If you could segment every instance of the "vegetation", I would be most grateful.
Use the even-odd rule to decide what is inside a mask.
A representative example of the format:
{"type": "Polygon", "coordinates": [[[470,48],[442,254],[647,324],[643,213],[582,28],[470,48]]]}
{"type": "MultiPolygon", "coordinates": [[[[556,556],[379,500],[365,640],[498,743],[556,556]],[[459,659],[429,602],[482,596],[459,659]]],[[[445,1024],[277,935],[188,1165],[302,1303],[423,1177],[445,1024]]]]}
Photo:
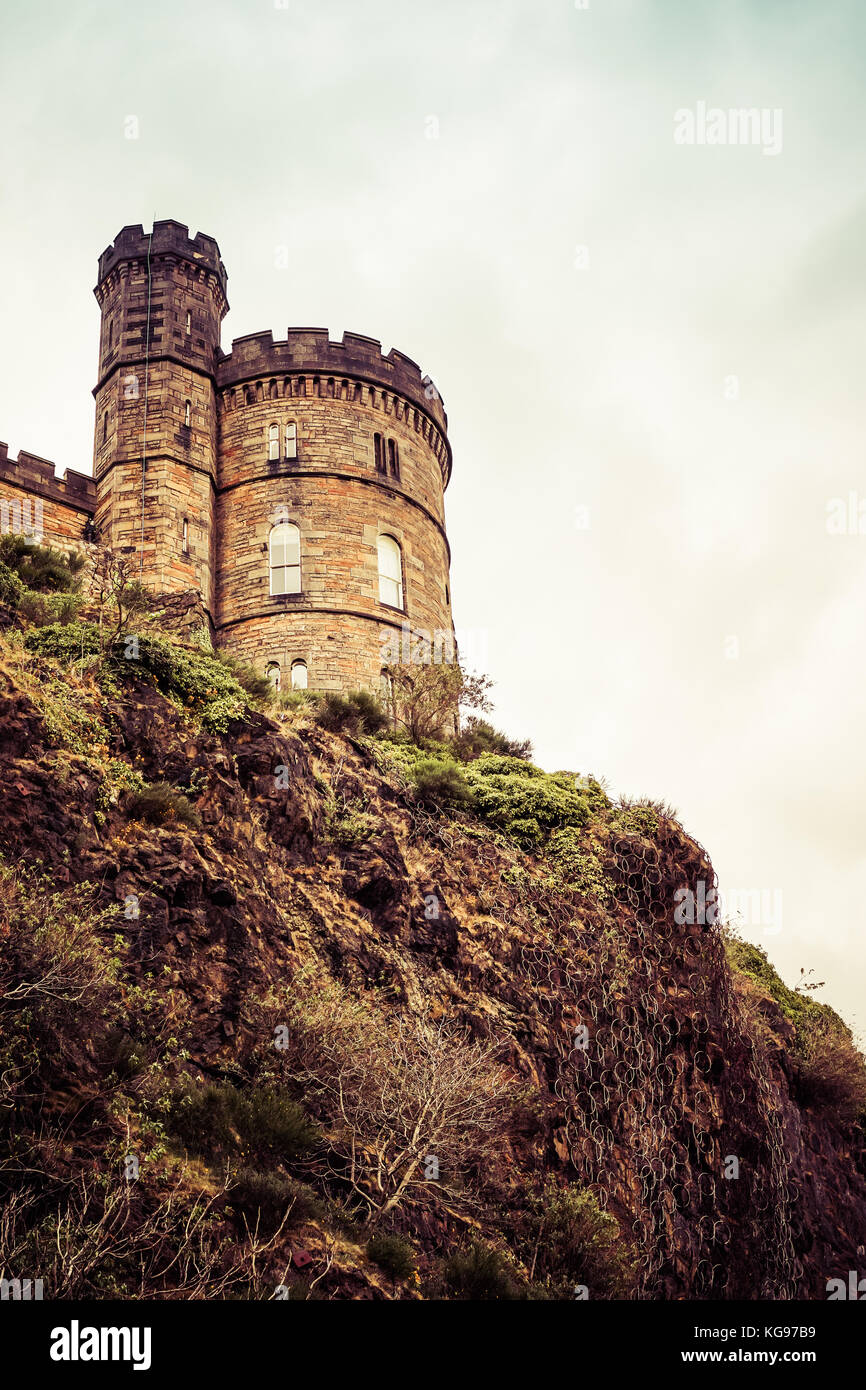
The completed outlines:
{"type": "Polygon", "coordinates": [[[809,993],[786,986],[761,948],[729,933],[726,943],[729,960],[734,968],[769,994],[779,1006],[783,1014],[794,1026],[794,1055],[799,1065],[798,1083],[800,1096],[804,1103],[846,1122],[866,1121],[866,1060],[855,1042],[851,1031],[838,1014],[827,1004],[810,997],[809,993]]]}
{"type": "Polygon", "coordinates": [[[335,692],[327,692],[318,697],[315,718],[320,727],[331,732],[350,734],[354,736],[375,734],[386,727],[388,722],[387,715],[371,691],[359,690],[343,696],[335,692]]]}
{"type": "Polygon", "coordinates": [[[576,829],[585,826],[594,812],[609,807],[608,799],[599,784],[593,780],[579,786],[573,774],[563,772],[548,774],[522,759],[490,754],[484,754],[466,767],[465,776],[474,793],[476,811],[487,821],[503,830],[525,848],[540,850],[554,830],[568,828],[576,829]]]}
{"type": "Polygon", "coordinates": [[[421,758],[414,763],[411,774],[421,801],[437,806],[470,806],[474,801],[473,791],[460,765],[446,757],[421,758]]]}
{"type": "Polygon", "coordinates": [[[173,1097],[168,1119],[169,1129],[192,1151],[211,1158],[237,1153],[262,1159],[270,1157],[284,1161],[296,1158],[314,1146],[317,1140],[317,1132],[300,1107],[278,1087],[266,1086],[244,1092],[229,1082],[199,1086],[189,1085],[180,1089],[173,1097]]]}
{"type": "Polygon", "coordinates": [[[162,781],[144,787],[128,796],[125,803],[125,812],[130,819],[148,821],[155,824],[180,823],[196,828],[201,827],[201,819],[186,795],[178,791],[166,782],[162,781]]]}
{"type": "MultiPolygon", "coordinates": [[[[112,678],[120,681],[138,678],[148,680],[210,732],[225,732],[232,720],[242,718],[248,703],[248,694],[226,662],[201,648],[182,646],[165,638],[149,635],[131,636],[121,635],[107,654],[106,665],[112,678]]],[[[101,655],[104,641],[96,625],[76,622],[61,626],[56,624],[29,631],[24,638],[27,650],[70,663],[101,655]]]]}
{"type": "Polygon", "coordinates": [[[4,534],[0,538],[0,562],[7,571],[15,574],[24,588],[37,592],[71,593],[79,587],[81,573],[85,563],[84,556],[76,552],[67,554],[50,546],[32,543],[23,535],[4,534]]]}
{"type": "Polygon", "coordinates": [[[454,728],[459,710],[489,710],[490,704],[487,693],[493,683],[485,676],[467,675],[457,663],[400,663],[385,668],[392,692],[392,711],[396,727],[405,732],[413,743],[420,746],[454,728]]]}
{"type": "Polygon", "coordinates": [[[528,739],[520,741],[513,740],[495,728],[487,721],[476,716],[470,716],[465,722],[458,736],[451,740],[450,746],[455,756],[462,762],[469,762],[487,753],[528,760],[532,758],[532,742],[528,739]]]}
{"type": "Polygon", "coordinates": [[[441,1283],[447,1296],[455,1300],[482,1301],[519,1299],[522,1295],[513,1262],[500,1251],[479,1241],[474,1241],[464,1249],[456,1252],[444,1262],[441,1272],[441,1283]]]}
{"type": "Polygon", "coordinates": [[[367,1253],[370,1260],[382,1269],[395,1281],[408,1278],[415,1268],[415,1258],[413,1248],[409,1242],[399,1236],[386,1234],[376,1234],[367,1243],[367,1253]]]}
{"type": "Polygon", "coordinates": [[[636,1267],[615,1218],[600,1208],[592,1193],[572,1185],[563,1188],[550,1179],[541,1192],[533,1197],[527,1224],[526,1253],[531,1275],[557,1298],[573,1298],[575,1286],[584,1286],[590,1298],[625,1298],[633,1291],[636,1283],[636,1267]]]}

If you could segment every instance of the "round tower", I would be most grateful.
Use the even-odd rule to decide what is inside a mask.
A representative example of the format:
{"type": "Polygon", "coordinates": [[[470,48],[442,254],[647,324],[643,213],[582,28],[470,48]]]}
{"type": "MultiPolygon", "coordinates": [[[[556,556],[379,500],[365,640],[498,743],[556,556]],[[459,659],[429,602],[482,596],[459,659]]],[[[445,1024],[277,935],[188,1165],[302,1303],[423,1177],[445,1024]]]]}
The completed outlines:
{"type": "Polygon", "coordinates": [[[379,342],[350,333],[333,343],[324,329],[293,329],[284,341],[274,342],[270,333],[236,339],[218,364],[219,455],[217,517],[216,619],[219,644],[278,678],[283,688],[307,685],[318,690],[381,689],[383,666],[401,660],[453,659],[448,546],[444,522],[444,492],[452,468],[446,416],[438,392],[414,362],[395,350],[383,357],[379,342]]]}
{"type": "Polygon", "coordinates": [[[214,568],[217,465],[217,420],[215,374],[221,321],[227,311],[227,278],[216,241],[201,233],[190,239],[187,226],[170,220],[155,222],[150,235],[139,225],[125,227],[99,259],[99,279],[94,292],[101,309],[99,372],[94,392],[96,407],[94,466],[98,500],[95,521],[101,540],[130,556],[143,583],[158,592],[198,589],[209,612],[214,607],[214,568]]]}

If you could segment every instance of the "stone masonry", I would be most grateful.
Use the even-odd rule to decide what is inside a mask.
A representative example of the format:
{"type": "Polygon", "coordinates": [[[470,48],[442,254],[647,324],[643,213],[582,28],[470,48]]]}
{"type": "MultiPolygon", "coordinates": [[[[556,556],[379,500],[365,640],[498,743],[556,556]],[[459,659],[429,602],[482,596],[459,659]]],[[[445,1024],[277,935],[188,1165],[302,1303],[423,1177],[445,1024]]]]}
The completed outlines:
{"type": "Polygon", "coordinates": [[[92,480],[74,472],[55,480],[53,466],[26,454],[11,462],[0,444],[0,498],[40,498],[46,542],[69,545],[91,537],[93,524],[100,539],[131,557],[142,581],[158,595],[197,591],[222,646],[289,685],[293,664],[305,663],[309,688],[343,691],[361,686],[378,689],[386,642],[429,635],[447,646],[453,638],[443,497],[452,466],[445,413],[437,390],[416,364],[395,349],[383,357],[379,342],[352,333],[333,343],[324,329],[290,329],[282,342],[265,332],[233,340],[230,354],[220,350],[220,324],[228,308],[226,272],[215,240],[174,221],[161,221],[149,235],[139,226],[126,226],[100,258],[95,295],[102,311],[92,480]],[[284,523],[299,529],[300,591],[283,594],[272,573],[271,529],[284,523]],[[402,569],[402,605],[380,599],[378,537],[398,542],[402,569]]]}

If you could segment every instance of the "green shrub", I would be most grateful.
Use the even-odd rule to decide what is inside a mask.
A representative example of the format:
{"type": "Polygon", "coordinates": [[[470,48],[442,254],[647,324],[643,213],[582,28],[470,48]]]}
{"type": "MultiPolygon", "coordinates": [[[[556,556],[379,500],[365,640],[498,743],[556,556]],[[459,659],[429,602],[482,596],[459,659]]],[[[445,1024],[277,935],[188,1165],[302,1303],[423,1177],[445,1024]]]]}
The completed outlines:
{"type": "Polygon", "coordinates": [[[290,1207],[295,1216],[296,1185],[288,1178],[278,1172],[264,1171],[251,1167],[244,1167],[236,1174],[231,1193],[233,1205],[244,1214],[251,1229],[258,1228],[260,1234],[268,1238],[280,1227],[290,1207]]]}
{"type": "Polygon", "coordinates": [[[26,620],[39,627],[52,624],[67,625],[76,621],[79,610],[83,601],[81,596],[73,593],[59,592],[42,593],[34,590],[24,589],[19,598],[18,611],[26,620]]]}
{"type": "Polygon", "coordinates": [[[79,575],[85,563],[84,557],[75,551],[68,555],[51,547],[29,543],[23,535],[7,535],[0,536],[0,562],[17,574],[25,587],[42,592],[71,592],[80,584],[79,575]]]}
{"type": "Polygon", "coordinates": [[[216,658],[229,672],[241,687],[257,701],[262,702],[270,700],[274,694],[272,685],[268,677],[260,673],[252,666],[242,662],[223,649],[218,649],[213,653],[216,658]]]}
{"type": "Polygon", "coordinates": [[[803,1054],[798,1081],[799,1096],[807,1105],[820,1110],[843,1122],[853,1123],[866,1116],[866,1064],[849,1031],[845,1029],[844,1033],[812,1019],[803,1042],[803,1054]]]}
{"type": "Polygon", "coordinates": [[[367,1245],[367,1254],[370,1260],[391,1277],[393,1281],[406,1278],[412,1273],[415,1267],[415,1260],[413,1248],[409,1242],[396,1235],[380,1234],[372,1236],[367,1245]]]}
{"type": "MultiPolygon", "coordinates": [[[[111,671],[119,680],[132,675],[148,674],[161,693],[174,698],[210,732],[225,732],[231,720],[243,718],[248,702],[248,693],[225,663],[214,655],[198,647],[183,646],[157,636],[120,637],[108,659],[111,671]],[[129,657],[125,654],[134,640],[134,646],[129,657]]],[[[65,661],[73,661],[89,655],[99,655],[101,648],[100,630],[93,624],[75,622],[67,625],[55,624],[27,632],[24,646],[29,650],[65,661]]]]}
{"type": "Polygon", "coordinates": [[[25,648],[34,653],[51,657],[64,662],[70,662],[90,656],[97,656],[100,652],[100,642],[98,628],[91,624],[80,622],[74,622],[67,624],[52,624],[27,632],[24,639],[25,648]]]}
{"type": "Polygon", "coordinates": [[[17,610],[20,599],[25,591],[25,587],[17,573],[0,560],[0,602],[12,610],[17,610]]]}
{"type": "Polygon", "coordinates": [[[150,785],[126,798],[124,809],[130,819],[141,820],[160,825],[168,823],[182,823],[195,828],[201,828],[201,819],[186,795],[173,788],[169,783],[162,781],[150,785]]]}
{"type": "Polygon", "coordinates": [[[432,805],[441,806],[449,805],[468,806],[473,802],[473,793],[460,766],[449,758],[443,757],[421,758],[411,769],[411,776],[417,789],[419,799],[432,805]]]}
{"type": "Polygon", "coordinates": [[[326,731],[356,735],[370,735],[386,727],[389,719],[377,700],[369,691],[359,690],[343,696],[335,692],[327,692],[318,697],[318,703],[315,715],[316,722],[326,731]]]}
{"type": "Polygon", "coordinates": [[[301,1107],[276,1087],[260,1087],[243,1093],[229,1083],[213,1083],[198,1087],[188,1087],[175,1094],[171,1105],[169,1124],[174,1133],[193,1151],[212,1158],[237,1151],[286,1160],[296,1158],[313,1146],[317,1138],[317,1130],[307,1119],[301,1107]]]}
{"type": "Polygon", "coordinates": [[[619,1226],[615,1218],[601,1208],[592,1193],[573,1185],[561,1187],[551,1180],[533,1201],[529,1224],[529,1246],[533,1252],[535,1262],[534,1275],[562,1297],[573,1297],[574,1284],[586,1285],[590,1298],[626,1298],[635,1286],[636,1268],[627,1247],[623,1243],[619,1226]]]}
{"type": "Polygon", "coordinates": [[[450,1297],[459,1300],[516,1300],[522,1296],[510,1262],[500,1251],[476,1241],[463,1251],[458,1251],[445,1261],[442,1271],[442,1279],[450,1297]]]}
{"type": "Polygon", "coordinates": [[[489,722],[476,716],[470,716],[459,735],[451,741],[450,747],[457,758],[464,762],[471,761],[486,753],[490,753],[518,759],[529,760],[532,756],[532,745],[530,740],[515,741],[494,728],[489,722]]]}
{"type": "Polygon", "coordinates": [[[568,772],[548,774],[522,759],[491,754],[485,754],[466,766],[465,775],[474,792],[477,812],[491,824],[503,830],[527,849],[540,849],[551,831],[558,828],[584,826],[597,806],[607,803],[603,792],[594,790],[598,784],[579,785],[576,778],[568,772]]]}

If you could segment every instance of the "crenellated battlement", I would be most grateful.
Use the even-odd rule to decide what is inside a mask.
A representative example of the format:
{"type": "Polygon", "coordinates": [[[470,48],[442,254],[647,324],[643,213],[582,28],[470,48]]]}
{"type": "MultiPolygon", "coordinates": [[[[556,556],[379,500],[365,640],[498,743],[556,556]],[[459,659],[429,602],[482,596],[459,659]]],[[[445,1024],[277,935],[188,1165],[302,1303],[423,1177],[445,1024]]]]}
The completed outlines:
{"type": "Polygon", "coordinates": [[[0,486],[5,483],[26,492],[52,500],[93,516],[96,506],[96,483],[92,477],[67,468],[62,475],[56,475],[54,463],[21,450],[16,460],[8,458],[8,444],[0,442],[0,486]]]}
{"type": "Polygon", "coordinates": [[[359,334],[346,332],[341,341],[332,341],[326,328],[295,328],[288,330],[286,339],[275,341],[270,330],[233,339],[231,353],[219,356],[217,370],[217,388],[227,388],[258,377],[304,373],[321,378],[353,378],[373,383],[397,395],[405,397],[431,417],[443,432],[447,432],[447,417],[441,397],[429,377],[425,377],[417,363],[395,348],[384,356],[380,341],[359,334]]]}
{"type": "Polygon", "coordinates": [[[113,244],[104,251],[99,259],[99,284],[124,260],[158,256],[173,255],[206,269],[215,275],[225,297],[227,290],[227,274],[220,255],[219,247],[215,239],[201,232],[190,238],[188,226],[173,220],[154,221],[152,234],[146,233],[141,224],[126,226],[120,231],[113,244]]]}

